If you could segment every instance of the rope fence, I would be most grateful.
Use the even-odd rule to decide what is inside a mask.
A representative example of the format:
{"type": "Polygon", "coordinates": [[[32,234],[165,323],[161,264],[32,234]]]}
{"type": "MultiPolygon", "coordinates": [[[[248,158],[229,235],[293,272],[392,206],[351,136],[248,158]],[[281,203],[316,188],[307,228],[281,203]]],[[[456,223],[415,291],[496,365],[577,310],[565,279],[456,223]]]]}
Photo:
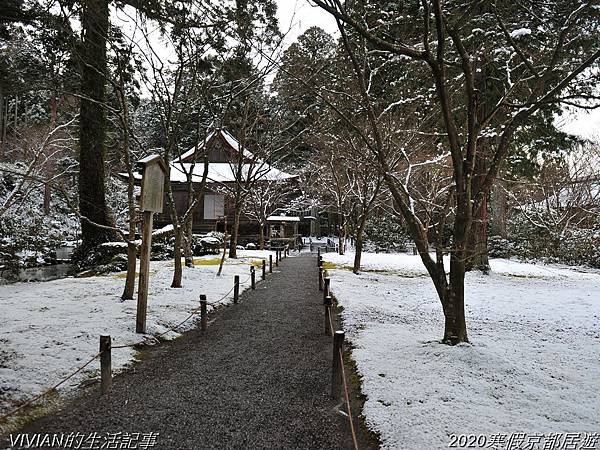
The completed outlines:
{"type": "Polygon", "coordinates": [[[39,400],[48,395],[84,369],[101,355],[100,351],[89,360],[87,362],[58,383],[53,386],[40,394],[30,399],[18,407],[1,416],[0,417],[0,422],[5,420],[19,411],[25,407],[39,400]]]}
{"type": "MultiPolygon", "coordinates": [[[[143,339],[134,343],[115,345],[111,345],[110,336],[100,336],[100,351],[93,356],[84,364],[80,366],[74,371],[57,383],[39,394],[26,401],[17,407],[0,416],[0,423],[5,421],[26,407],[31,405],[55,391],[66,382],[82,371],[94,361],[101,357],[101,392],[104,394],[109,391],[112,383],[111,359],[110,354],[112,349],[133,348],[137,346],[148,344],[148,339],[143,339]]],[[[243,285],[252,279],[252,287],[254,290],[254,266],[251,266],[251,275],[244,280],[240,282],[238,274],[234,278],[234,284],[229,291],[216,301],[208,302],[204,301],[204,306],[201,299],[201,306],[193,309],[189,315],[183,320],[160,334],[152,336],[153,340],[157,341],[166,334],[175,331],[195,316],[199,314],[206,314],[206,305],[214,307],[220,304],[229,297],[230,294],[235,291],[234,296],[234,303],[237,303],[239,294],[239,286],[243,285]]],[[[263,266],[264,267],[265,260],[263,259],[263,266]]],[[[205,296],[201,294],[201,298],[205,296]]]]}
{"type": "Polygon", "coordinates": [[[332,313],[333,302],[330,290],[330,279],[323,268],[323,257],[319,254],[317,258],[319,285],[319,290],[323,292],[323,302],[325,310],[325,334],[329,336],[333,336],[332,378],[331,387],[331,396],[335,399],[339,399],[340,389],[340,383],[344,394],[344,398],[347,409],[347,416],[349,421],[353,444],[355,450],[359,450],[350,401],[348,385],[345,369],[343,356],[344,338],[345,336],[344,331],[336,330],[333,324],[332,313]]]}

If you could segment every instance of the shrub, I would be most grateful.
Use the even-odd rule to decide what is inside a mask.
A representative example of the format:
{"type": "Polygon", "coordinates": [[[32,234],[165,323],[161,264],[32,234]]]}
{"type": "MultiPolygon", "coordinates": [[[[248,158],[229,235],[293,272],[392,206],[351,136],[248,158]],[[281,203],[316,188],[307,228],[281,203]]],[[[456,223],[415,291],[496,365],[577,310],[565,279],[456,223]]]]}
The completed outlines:
{"type": "Polygon", "coordinates": [[[383,215],[381,216],[373,217],[369,219],[365,228],[365,237],[366,249],[371,250],[379,250],[383,249],[393,251],[406,251],[407,245],[410,239],[403,227],[399,224],[395,218],[390,215],[383,215]]]}

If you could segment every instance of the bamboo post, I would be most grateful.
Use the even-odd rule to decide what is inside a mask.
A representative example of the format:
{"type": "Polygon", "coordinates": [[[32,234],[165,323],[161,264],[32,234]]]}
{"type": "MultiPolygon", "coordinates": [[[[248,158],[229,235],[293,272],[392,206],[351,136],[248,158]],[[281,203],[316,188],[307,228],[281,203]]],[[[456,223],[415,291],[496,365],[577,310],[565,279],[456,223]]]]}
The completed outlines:
{"type": "Polygon", "coordinates": [[[321,267],[319,267],[319,291],[323,291],[323,268],[321,267]]]}
{"type": "Polygon", "coordinates": [[[343,355],[344,341],[344,331],[337,331],[334,333],[333,348],[332,371],[331,396],[332,398],[338,400],[340,396],[341,386],[341,370],[340,351],[343,355]]]}
{"type": "Polygon", "coordinates": [[[140,269],[136,321],[136,333],[146,333],[147,299],[148,295],[149,273],[150,258],[153,221],[153,211],[143,211],[142,234],[142,243],[140,259],[140,269]]]}
{"type": "Polygon", "coordinates": [[[269,256],[269,273],[273,274],[273,256],[271,253],[269,256]]]}
{"type": "Polygon", "coordinates": [[[263,281],[266,280],[266,261],[264,258],[262,261],[262,273],[261,278],[263,281]]]}
{"type": "Polygon", "coordinates": [[[107,394],[111,390],[112,384],[111,352],[111,338],[108,334],[107,336],[100,336],[99,348],[100,352],[101,390],[101,395],[107,394]]]}
{"type": "Polygon", "coordinates": [[[240,289],[239,275],[235,275],[234,278],[234,304],[237,304],[239,300],[239,287],[240,289]]]}
{"type": "Polygon", "coordinates": [[[324,284],[323,295],[324,301],[329,295],[330,297],[330,284],[331,278],[329,277],[324,277],[324,284]]]}
{"type": "Polygon", "coordinates": [[[251,283],[251,289],[254,290],[256,289],[255,270],[255,267],[253,266],[250,267],[251,283]]]}
{"type": "Polygon", "coordinates": [[[200,295],[201,317],[201,331],[205,332],[207,328],[208,321],[207,314],[207,299],[206,295],[202,294],[200,295]]]}
{"type": "Polygon", "coordinates": [[[324,301],[325,309],[325,333],[327,336],[331,336],[332,332],[331,319],[331,315],[332,299],[330,296],[326,296],[324,301]]]}

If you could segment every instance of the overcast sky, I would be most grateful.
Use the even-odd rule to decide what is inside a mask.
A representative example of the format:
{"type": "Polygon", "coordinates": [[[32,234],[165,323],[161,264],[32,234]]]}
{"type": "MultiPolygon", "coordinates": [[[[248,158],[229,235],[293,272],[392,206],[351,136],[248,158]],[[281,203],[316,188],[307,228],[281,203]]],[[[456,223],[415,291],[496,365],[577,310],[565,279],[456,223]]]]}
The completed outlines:
{"type": "Polygon", "coordinates": [[[306,0],[276,0],[278,7],[278,17],[281,29],[284,33],[288,32],[286,39],[286,44],[288,45],[295,41],[304,31],[313,26],[318,26],[333,35],[337,30],[337,26],[331,15],[318,8],[313,6],[306,0]]]}

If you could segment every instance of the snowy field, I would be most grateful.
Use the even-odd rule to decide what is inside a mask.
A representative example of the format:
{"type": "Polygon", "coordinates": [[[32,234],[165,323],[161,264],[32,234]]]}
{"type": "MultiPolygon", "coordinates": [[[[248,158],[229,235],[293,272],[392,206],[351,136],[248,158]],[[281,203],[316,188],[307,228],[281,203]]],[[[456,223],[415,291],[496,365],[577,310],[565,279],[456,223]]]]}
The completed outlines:
{"type": "MultiPolygon", "coordinates": [[[[238,260],[226,260],[222,276],[217,278],[220,257],[213,255],[195,259],[195,268],[183,268],[183,289],[170,288],[173,270],[173,261],[152,262],[150,268],[150,281],[148,301],[147,335],[135,334],[136,300],[120,301],[125,279],[125,272],[85,278],[70,278],[38,283],[19,283],[0,286],[0,415],[14,408],[18,403],[51,387],[97,353],[100,335],[111,335],[113,346],[138,342],[144,337],[150,344],[157,341],[151,337],[160,334],[183,321],[195,309],[199,307],[199,294],[206,294],[208,302],[214,302],[225,296],[224,305],[233,301],[233,275],[240,275],[241,291],[250,287],[249,267],[253,262],[257,264],[272,252],[238,250],[238,260]]],[[[129,348],[112,350],[112,369],[121,370],[135,360],[136,350],[129,348]]],[[[70,389],[85,379],[98,375],[100,362],[94,362],[60,389],[70,389]]],[[[184,331],[193,327],[199,320],[198,314],[178,329],[184,331]]],[[[175,332],[169,332],[160,339],[173,339],[180,335],[175,332]]],[[[257,270],[257,282],[260,278],[260,270],[257,270]]]]}
{"type": "MultiPolygon", "coordinates": [[[[553,433],[600,433],[600,272],[559,266],[526,264],[507,260],[491,260],[492,273],[488,276],[473,272],[467,275],[466,302],[468,329],[471,343],[452,347],[439,343],[443,330],[443,317],[439,301],[418,256],[398,254],[366,254],[363,258],[365,271],[357,276],[350,271],[354,254],[341,256],[329,253],[324,255],[330,269],[332,291],[343,308],[344,327],[351,342],[367,399],[364,412],[368,425],[382,436],[383,448],[425,450],[448,448],[453,434],[486,434],[479,442],[488,448],[507,448],[511,433],[524,432],[530,436],[553,433]],[[501,441],[503,433],[509,435],[503,445],[493,445],[494,439],[501,441]]],[[[520,448],[596,448],[600,446],[583,447],[583,439],[575,446],[544,447],[544,439],[538,446],[529,447],[526,439],[520,448]]]]}

